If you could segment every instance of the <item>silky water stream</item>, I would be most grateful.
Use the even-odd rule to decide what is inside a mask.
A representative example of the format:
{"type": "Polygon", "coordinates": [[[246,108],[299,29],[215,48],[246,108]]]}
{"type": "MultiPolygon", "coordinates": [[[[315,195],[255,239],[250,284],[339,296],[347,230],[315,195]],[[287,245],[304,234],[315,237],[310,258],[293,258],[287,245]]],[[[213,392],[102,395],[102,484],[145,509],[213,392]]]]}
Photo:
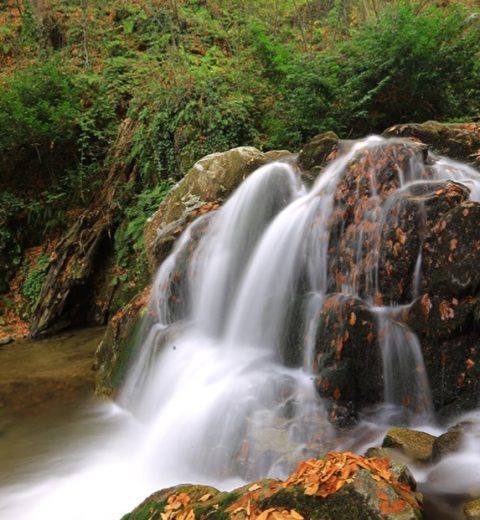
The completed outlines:
{"type": "MultiPolygon", "coordinates": [[[[91,405],[81,421],[87,434],[82,444],[78,428],[61,442],[57,435],[48,455],[23,462],[0,489],[0,518],[31,519],[118,519],[155,490],[179,483],[207,483],[225,490],[260,477],[285,477],[298,461],[334,449],[362,449],[379,443],[389,424],[400,420],[429,431],[438,431],[434,425],[429,388],[418,337],[395,317],[400,307],[377,304],[378,258],[366,258],[365,248],[358,246],[354,266],[364,266],[364,276],[353,271],[345,273],[342,292],[362,298],[376,316],[381,333],[380,349],[383,355],[384,404],[347,435],[337,433],[314,386],[314,357],[318,315],[329,289],[329,246],[336,191],[348,164],[358,151],[384,145],[385,139],[374,137],[355,143],[349,151],[328,166],[309,190],[303,183],[294,163],[276,162],[262,167],[249,176],[220,210],[199,218],[185,231],[154,279],[149,326],[116,404],[91,405]],[[294,300],[300,286],[305,297],[298,313],[294,300]],[[410,403],[408,415],[404,411],[406,393],[410,403]]],[[[479,485],[480,446],[473,435],[465,451],[444,460],[429,475],[418,473],[436,493],[461,492],[479,485]],[[452,471],[462,476],[451,481],[452,471]]],[[[468,186],[473,200],[480,200],[480,175],[469,167],[441,158],[429,170],[434,179],[453,179],[468,186]]],[[[375,194],[375,164],[371,165],[371,198],[364,218],[380,222],[390,204],[375,194]]],[[[400,190],[425,181],[423,163],[412,160],[405,170],[398,171],[400,190]]],[[[421,260],[418,256],[411,286],[413,299],[421,277],[421,260]]],[[[369,241],[373,252],[378,236],[365,237],[359,229],[358,245],[369,241]]],[[[480,417],[474,412],[469,418],[480,427],[480,417]]]]}

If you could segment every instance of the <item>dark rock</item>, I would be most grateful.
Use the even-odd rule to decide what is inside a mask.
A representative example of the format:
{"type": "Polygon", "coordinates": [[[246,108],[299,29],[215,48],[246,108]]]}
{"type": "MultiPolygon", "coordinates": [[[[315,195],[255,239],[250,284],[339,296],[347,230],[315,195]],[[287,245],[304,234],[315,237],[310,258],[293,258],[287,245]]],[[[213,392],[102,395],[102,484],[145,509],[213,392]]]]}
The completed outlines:
{"type": "MultiPolygon", "coordinates": [[[[126,194],[124,201],[117,193],[124,184],[135,185],[137,169],[126,160],[133,143],[133,136],[137,127],[137,122],[127,118],[120,124],[116,140],[110,151],[107,163],[110,165],[104,187],[99,193],[90,209],[85,210],[65,232],[52,254],[46,278],[32,315],[29,334],[33,337],[54,333],[73,324],[84,324],[95,299],[93,284],[96,273],[106,268],[107,258],[113,251],[111,239],[115,229],[118,210],[121,203],[125,204],[134,191],[122,190],[126,194]]],[[[100,309],[101,322],[105,322],[104,309],[100,309]]]]}
{"type": "Polygon", "coordinates": [[[448,339],[471,330],[473,314],[478,299],[473,297],[468,297],[460,299],[453,297],[446,297],[434,295],[424,294],[416,299],[410,307],[403,313],[403,317],[406,323],[418,334],[423,338],[427,338],[448,339]]]}
{"type": "Polygon", "coordinates": [[[419,140],[428,145],[439,154],[447,156],[460,161],[471,163],[476,166],[480,166],[480,125],[475,123],[446,124],[433,121],[429,121],[422,124],[405,124],[393,126],[385,131],[383,135],[387,137],[407,137],[419,140]]]}
{"type": "Polygon", "coordinates": [[[469,332],[449,339],[441,340],[434,338],[422,338],[422,350],[431,389],[434,408],[439,412],[442,418],[447,418],[478,406],[478,395],[480,391],[480,343],[477,332],[469,332]]]}
{"type": "Polygon", "coordinates": [[[339,294],[327,298],[320,312],[315,353],[316,386],[321,396],[329,399],[333,408],[334,420],[337,406],[343,407],[353,413],[363,406],[381,401],[383,396],[382,361],[377,339],[376,320],[368,306],[358,299],[339,294]]]}
{"type": "Polygon", "coordinates": [[[330,275],[329,290],[339,292],[348,287],[361,296],[370,295],[376,290],[378,254],[380,244],[382,216],[382,205],[387,198],[406,182],[413,179],[423,179],[428,180],[432,175],[426,163],[426,149],[422,145],[400,141],[372,145],[358,151],[346,166],[345,171],[336,188],[333,213],[331,219],[331,231],[329,249],[329,271],[330,275]]]}
{"type": "Polygon", "coordinates": [[[379,287],[384,303],[404,303],[409,302],[418,288],[420,271],[417,263],[423,242],[425,236],[440,216],[469,198],[469,190],[465,187],[452,181],[430,181],[411,185],[394,193],[385,203],[383,207],[383,222],[381,228],[381,233],[379,259],[379,287]]]}
{"type": "Polygon", "coordinates": [[[385,436],[382,446],[388,448],[395,448],[400,450],[406,455],[414,461],[426,463],[430,461],[432,457],[433,445],[435,440],[434,436],[424,432],[407,429],[407,428],[396,427],[390,429],[385,436]]]}
{"type": "Polygon", "coordinates": [[[462,445],[463,435],[460,431],[449,431],[436,438],[433,444],[432,457],[432,462],[436,463],[439,461],[445,456],[458,451],[462,445]]]}
{"type": "Polygon", "coordinates": [[[480,271],[478,267],[480,260],[480,228],[478,224],[480,217],[480,203],[470,201],[466,201],[452,209],[441,217],[432,228],[424,243],[422,267],[423,279],[423,287],[429,292],[449,296],[458,297],[475,294],[480,286],[480,271]]]}

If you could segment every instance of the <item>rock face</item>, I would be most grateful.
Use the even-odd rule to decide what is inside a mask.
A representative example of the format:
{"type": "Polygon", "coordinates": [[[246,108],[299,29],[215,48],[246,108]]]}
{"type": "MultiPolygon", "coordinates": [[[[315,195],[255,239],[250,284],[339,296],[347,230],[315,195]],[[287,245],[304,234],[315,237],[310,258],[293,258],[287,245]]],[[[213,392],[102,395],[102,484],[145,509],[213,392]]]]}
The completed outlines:
{"type": "MultiPolygon", "coordinates": [[[[378,263],[377,254],[381,235],[382,207],[388,196],[398,189],[405,182],[414,178],[422,178],[429,179],[431,173],[426,164],[427,152],[423,145],[405,142],[390,142],[359,150],[347,165],[345,171],[336,188],[334,199],[334,207],[331,222],[331,232],[329,250],[330,291],[340,292],[346,287],[361,297],[370,296],[375,289],[375,273],[378,263]]],[[[401,236],[397,240],[403,241],[401,236]]]]}
{"type": "Polygon", "coordinates": [[[327,298],[320,312],[315,355],[316,386],[321,396],[329,400],[331,411],[331,419],[340,423],[351,418],[357,408],[380,401],[383,394],[381,353],[377,341],[377,328],[374,316],[362,300],[337,293],[327,298]]]}
{"type": "MultiPolygon", "coordinates": [[[[328,398],[333,415],[354,413],[364,405],[382,401],[381,361],[378,357],[379,341],[374,318],[367,315],[369,305],[407,306],[397,310],[392,318],[415,332],[419,340],[431,388],[434,408],[443,416],[476,407],[475,397],[480,390],[480,340],[477,329],[480,325],[478,295],[480,288],[480,203],[470,199],[470,189],[456,180],[436,180],[437,164],[432,152],[449,154],[453,159],[478,162],[480,147],[480,125],[442,125],[437,122],[420,125],[404,125],[387,130],[385,135],[413,138],[409,140],[390,141],[358,150],[346,166],[335,189],[328,254],[328,297],[319,316],[316,350],[317,387],[322,396],[328,398]],[[369,324],[364,333],[348,323],[349,306],[363,306],[361,323],[369,324]],[[368,383],[359,382],[361,370],[368,374],[368,383]],[[332,312],[327,308],[335,302],[336,310],[332,312]],[[344,294],[354,295],[349,303],[344,294]],[[421,182],[409,185],[412,178],[421,182]],[[362,358],[370,360],[368,368],[362,358]]],[[[305,147],[300,158],[311,171],[318,171],[325,159],[322,146],[327,143],[337,151],[342,148],[341,140],[334,144],[334,135],[322,134],[305,147]]]]}
{"type": "Polygon", "coordinates": [[[211,487],[184,485],[160,491],[152,495],[133,511],[124,516],[122,520],[133,520],[161,518],[165,520],[192,519],[275,520],[311,520],[315,519],[330,520],[346,519],[367,520],[410,520],[422,518],[419,499],[415,492],[414,485],[400,482],[399,477],[403,468],[386,458],[366,458],[348,453],[330,453],[323,459],[312,459],[302,462],[286,481],[262,480],[232,491],[222,493],[211,487]]]}
{"type": "Polygon", "coordinates": [[[466,163],[471,163],[475,166],[480,166],[480,125],[476,123],[456,124],[445,124],[434,121],[430,121],[422,124],[406,124],[393,126],[385,131],[383,135],[387,137],[406,137],[416,139],[430,146],[434,152],[453,158],[466,163]]]}
{"type": "Polygon", "coordinates": [[[124,308],[111,319],[104,336],[96,351],[95,356],[97,372],[95,386],[97,394],[101,395],[112,396],[123,381],[128,364],[135,352],[135,348],[138,344],[138,340],[143,326],[148,327],[148,320],[144,323],[144,319],[148,311],[148,306],[150,291],[148,286],[143,292],[138,295],[124,308]]]}
{"type": "MultiPolygon", "coordinates": [[[[105,268],[105,261],[112,250],[111,238],[115,227],[115,218],[118,207],[117,190],[126,183],[135,183],[136,171],[125,159],[129,152],[137,123],[127,117],[120,126],[116,141],[111,151],[109,161],[110,167],[105,187],[99,194],[92,208],[85,210],[66,232],[53,252],[46,280],[33,313],[30,331],[32,337],[55,332],[76,322],[85,322],[94,300],[94,292],[93,281],[94,275],[105,268]]],[[[105,315],[107,309],[98,309],[99,313],[105,315]]],[[[112,298],[109,294],[107,301],[112,298]]],[[[110,291],[114,291],[111,284],[110,291]]]]}
{"type": "Polygon", "coordinates": [[[218,208],[249,174],[262,165],[290,154],[286,151],[277,151],[264,153],[252,147],[240,147],[221,153],[215,153],[200,159],[171,191],[162,203],[157,211],[148,221],[145,227],[145,246],[150,267],[152,274],[167,256],[175,241],[188,224],[198,216],[218,208]]]}

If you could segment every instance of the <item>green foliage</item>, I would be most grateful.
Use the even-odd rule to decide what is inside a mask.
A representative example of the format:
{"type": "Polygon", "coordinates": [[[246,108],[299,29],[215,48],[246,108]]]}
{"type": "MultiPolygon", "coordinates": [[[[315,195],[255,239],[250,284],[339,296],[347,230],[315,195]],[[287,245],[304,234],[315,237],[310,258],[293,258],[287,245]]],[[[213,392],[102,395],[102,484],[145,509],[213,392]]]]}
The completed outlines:
{"type": "Polygon", "coordinates": [[[454,7],[447,11],[432,7],[419,14],[410,4],[404,3],[397,8],[384,11],[377,22],[367,24],[352,35],[352,39],[339,46],[330,60],[329,68],[336,75],[337,101],[336,115],[343,130],[350,130],[356,134],[380,130],[395,123],[433,119],[442,120],[468,115],[472,117],[479,113],[478,55],[480,48],[480,26],[477,21],[468,19],[464,10],[454,7]],[[339,65],[332,66],[334,59],[339,65]]]}
{"type": "Polygon", "coordinates": [[[50,262],[48,255],[42,254],[38,258],[34,267],[30,268],[21,289],[21,291],[27,302],[26,315],[28,317],[34,308],[40,295],[42,288],[47,276],[48,269],[50,262]]]}
{"type": "Polygon", "coordinates": [[[33,148],[40,154],[52,147],[65,145],[75,139],[79,133],[78,119],[80,114],[80,91],[69,76],[61,71],[57,62],[49,61],[19,72],[12,77],[0,94],[0,153],[4,154],[12,150],[26,148],[33,148]]]}

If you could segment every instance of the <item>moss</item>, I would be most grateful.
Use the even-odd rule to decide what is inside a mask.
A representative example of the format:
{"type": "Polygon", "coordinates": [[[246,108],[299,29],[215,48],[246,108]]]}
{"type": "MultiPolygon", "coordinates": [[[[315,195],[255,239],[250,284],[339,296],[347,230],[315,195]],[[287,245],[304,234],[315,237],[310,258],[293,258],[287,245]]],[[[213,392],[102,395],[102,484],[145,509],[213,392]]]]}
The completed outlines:
{"type": "Polygon", "coordinates": [[[380,517],[372,512],[364,500],[352,490],[346,487],[339,492],[325,498],[305,495],[303,488],[297,486],[281,490],[272,496],[260,502],[259,504],[262,510],[274,507],[293,509],[309,520],[336,520],[341,519],[370,520],[380,520],[380,517]]]}
{"type": "Polygon", "coordinates": [[[163,512],[167,502],[166,500],[163,500],[159,502],[149,501],[139,507],[130,513],[127,514],[122,517],[121,520],[156,520],[160,519],[160,513],[163,512]],[[157,511],[157,515],[153,514],[157,511]]]}

